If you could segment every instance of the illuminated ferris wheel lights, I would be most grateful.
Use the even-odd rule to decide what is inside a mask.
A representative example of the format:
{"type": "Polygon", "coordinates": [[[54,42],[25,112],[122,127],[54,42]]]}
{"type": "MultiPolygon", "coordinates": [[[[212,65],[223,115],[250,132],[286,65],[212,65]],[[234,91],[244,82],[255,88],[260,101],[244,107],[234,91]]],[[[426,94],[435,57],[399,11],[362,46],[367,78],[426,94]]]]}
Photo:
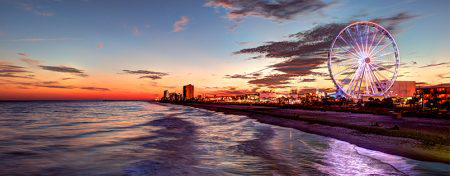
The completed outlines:
{"type": "Polygon", "coordinates": [[[399,64],[399,53],[395,41],[389,32],[378,24],[371,22],[358,22],[349,25],[340,31],[338,35],[334,40],[331,46],[329,54],[328,68],[332,79],[338,89],[350,98],[361,98],[361,96],[383,96],[392,86],[397,76],[399,64]]]}

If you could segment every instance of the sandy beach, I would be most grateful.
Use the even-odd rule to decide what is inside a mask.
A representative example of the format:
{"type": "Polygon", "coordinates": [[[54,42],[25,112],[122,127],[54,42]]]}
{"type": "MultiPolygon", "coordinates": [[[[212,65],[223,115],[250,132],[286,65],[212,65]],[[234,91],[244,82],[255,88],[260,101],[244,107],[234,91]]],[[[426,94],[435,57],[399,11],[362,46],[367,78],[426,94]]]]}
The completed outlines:
{"type": "Polygon", "coordinates": [[[208,104],[188,103],[182,103],[184,105],[221,112],[228,114],[245,115],[258,120],[259,122],[297,129],[306,132],[334,138],[351,143],[364,148],[380,151],[385,153],[407,157],[412,159],[436,162],[450,163],[450,159],[449,132],[450,128],[448,120],[429,119],[419,118],[404,118],[398,119],[388,116],[365,114],[359,114],[347,112],[315,111],[295,109],[284,109],[276,107],[270,107],[239,105],[208,104]]]}

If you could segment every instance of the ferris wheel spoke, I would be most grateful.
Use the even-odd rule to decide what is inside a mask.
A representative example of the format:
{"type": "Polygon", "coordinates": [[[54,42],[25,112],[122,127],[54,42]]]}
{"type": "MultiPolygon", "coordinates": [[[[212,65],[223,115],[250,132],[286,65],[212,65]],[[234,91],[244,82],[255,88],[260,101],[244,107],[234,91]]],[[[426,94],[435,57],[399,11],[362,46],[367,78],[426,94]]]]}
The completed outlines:
{"type": "Polygon", "coordinates": [[[364,81],[364,77],[365,67],[364,65],[363,70],[360,75],[359,77],[359,81],[358,79],[359,82],[358,95],[359,96],[361,92],[362,81],[363,82],[364,81]]]}
{"type": "Polygon", "coordinates": [[[366,25],[366,33],[365,48],[365,52],[368,53],[368,43],[370,32],[370,30],[369,25],[366,25]]]}
{"type": "Polygon", "coordinates": [[[376,55],[380,52],[384,50],[386,47],[391,45],[393,43],[389,43],[385,45],[380,49],[372,54],[371,52],[371,56],[376,55]]]}
{"type": "Polygon", "coordinates": [[[388,64],[392,64],[396,63],[396,61],[386,60],[380,60],[374,59],[373,61],[376,63],[380,62],[381,63],[388,64]]]}
{"type": "Polygon", "coordinates": [[[354,86],[355,82],[354,82],[356,77],[359,77],[359,73],[360,75],[359,70],[361,69],[359,66],[352,78],[350,82],[349,81],[349,85],[345,91],[345,92],[349,94],[352,93],[348,91],[351,91],[354,86]]]}
{"type": "Polygon", "coordinates": [[[394,51],[392,52],[385,53],[377,56],[372,56],[373,59],[377,58],[381,58],[388,55],[397,53],[394,51]]]}
{"type": "Polygon", "coordinates": [[[373,94],[377,94],[378,92],[378,90],[376,84],[377,83],[374,77],[373,76],[373,72],[371,68],[370,69],[370,65],[368,65],[369,69],[368,70],[368,76],[370,80],[370,82],[372,89],[371,89],[373,94]]]}
{"type": "Polygon", "coordinates": [[[355,64],[351,66],[335,74],[337,76],[345,72],[358,66],[358,64],[355,64]]]}
{"type": "Polygon", "coordinates": [[[378,62],[391,63],[395,63],[398,61],[387,58],[386,59],[380,58],[376,58],[372,60],[378,62]]]}
{"type": "Polygon", "coordinates": [[[339,40],[340,38],[343,42],[344,40],[344,43],[351,47],[352,47],[355,52],[355,53],[349,51],[349,53],[352,53],[358,55],[358,51],[356,51],[356,50],[352,43],[351,42],[347,42],[347,40],[345,40],[340,34],[339,36],[339,40]]]}
{"type": "Polygon", "coordinates": [[[345,77],[343,78],[345,79],[343,79],[339,82],[341,86],[342,85],[346,85],[350,83],[350,82],[344,84],[344,80],[345,81],[350,77],[353,76],[354,72],[350,74],[349,74],[345,77]]]}
{"type": "Polygon", "coordinates": [[[359,54],[358,53],[354,53],[346,49],[339,45],[339,49],[340,47],[342,49],[356,58],[359,58],[359,54]]]}
{"type": "Polygon", "coordinates": [[[365,35],[363,26],[365,25],[357,25],[357,27],[360,26],[361,28],[359,35],[361,47],[362,49],[362,55],[364,58],[366,54],[367,55],[365,48],[364,41],[364,33],[365,35]]]}
{"type": "Polygon", "coordinates": [[[352,47],[355,52],[350,52],[349,50],[349,53],[351,53],[356,57],[360,56],[358,52],[351,42],[348,42],[341,36],[338,37],[348,45],[352,47]]]}
{"type": "Polygon", "coordinates": [[[356,25],[357,35],[356,37],[360,39],[359,41],[360,41],[361,50],[361,54],[365,53],[364,52],[364,46],[362,38],[362,30],[359,30],[359,25],[356,25]]]}
{"type": "Polygon", "coordinates": [[[350,36],[350,37],[352,40],[354,44],[353,46],[355,45],[357,46],[353,48],[358,49],[358,55],[361,55],[362,52],[358,44],[352,34],[351,31],[350,32],[348,27],[346,30],[347,35],[350,36]]]}
{"type": "Polygon", "coordinates": [[[354,58],[350,57],[347,57],[343,55],[335,55],[334,58],[341,59],[341,61],[333,61],[338,64],[343,63],[357,63],[358,60],[354,58]]]}
{"type": "Polygon", "coordinates": [[[368,52],[369,54],[372,50],[373,45],[376,38],[378,32],[379,32],[377,28],[375,28],[375,32],[373,34],[372,41],[370,43],[369,50],[368,48],[368,52]]]}
{"type": "Polygon", "coordinates": [[[378,64],[373,66],[377,67],[382,69],[380,70],[381,69],[377,69],[380,71],[387,71],[395,74],[396,73],[390,70],[390,69],[385,67],[378,64]]]}
{"type": "Polygon", "coordinates": [[[378,47],[382,40],[384,40],[385,36],[383,35],[382,34],[381,38],[377,43],[372,49],[369,53],[370,56],[374,55],[372,54],[378,47]]]}
{"type": "Polygon", "coordinates": [[[349,67],[354,65],[358,63],[352,62],[341,62],[343,63],[338,63],[337,66],[344,67],[349,67]]]}
{"type": "MultiPolygon", "coordinates": [[[[382,74],[380,70],[373,65],[371,64],[373,66],[373,70],[374,69],[378,71],[373,73],[376,73],[380,76],[386,81],[392,82],[389,80],[391,79],[389,79],[383,74],[382,74]]],[[[381,87],[384,87],[384,89],[386,89],[385,86],[384,85],[381,87]]]]}
{"type": "Polygon", "coordinates": [[[385,81],[389,81],[390,83],[390,80],[383,75],[379,69],[378,71],[378,67],[377,69],[374,65],[370,64],[371,67],[372,65],[372,69],[377,71],[378,72],[373,72],[374,76],[376,77],[378,82],[380,85],[380,89],[382,89],[382,92],[385,92],[386,88],[387,87],[383,84],[382,83],[378,77],[377,74],[382,77],[385,81]]]}
{"type": "Polygon", "coordinates": [[[361,76],[361,70],[362,68],[361,65],[357,71],[356,70],[357,74],[355,74],[355,76],[352,81],[353,81],[350,87],[349,86],[350,90],[349,90],[350,92],[348,93],[353,93],[355,92],[357,87],[358,87],[358,83],[360,82],[361,76]]]}
{"type": "MultiPolygon", "coordinates": [[[[366,95],[369,94],[370,87],[367,74],[367,70],[365,68],[364,73],[365,87],[364,86],[365,90],[365,93],[366,95]]],[[[367,66],[365,63],[364,67],[366,68],[367,66]]]]}
{"type": "Polygon", "coordinates": [[[381,91],[384,92],[384,88],[381,86],[383,86],[373,70],[375,69],[373,67],[370,63],[369,66],[371,69],[370,68],[371,72],[371,73],[375,79],[378,84],[377,88],[376,88],[378,92],[378,87],[383,90],[381,91]]]}
{"type": "MultiPolygon", "coordinates": [[[[364,74],[365,78],[364,76],[365,80],[365,89],[366,89],[365,93],[368,94],[369,94],[370,89],[371,87],[369,86],[371,86],[369,82],[370,82],[369,76],[368,75],[367,70],[366,68],[364,74]]],[[[365,64],[365,69],[367,66],[367,64],[365,64]]]]}

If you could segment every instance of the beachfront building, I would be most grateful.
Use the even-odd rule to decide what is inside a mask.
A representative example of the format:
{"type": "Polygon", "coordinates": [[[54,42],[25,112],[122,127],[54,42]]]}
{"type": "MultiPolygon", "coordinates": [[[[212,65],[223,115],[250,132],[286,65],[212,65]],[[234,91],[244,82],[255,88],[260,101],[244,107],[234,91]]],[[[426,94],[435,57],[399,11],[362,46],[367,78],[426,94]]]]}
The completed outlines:
{"type": "Polygon", "coordinates": [[[445,83],[447,84],[442,84],[430,86],[423,86],[417,87],[416,94],[416,95],[423,107],[436,107],[442,109],[449,109],[450,95],[450,83],[445,83]]]}
{"type": "Polygon", "coordinates": [[[174,93],[169,93],[169,97],[168,100],[171,101],[181,101],[182,99],[182,95],[179,93],[178,93],[172,92],[174,93]]]}
{"type": "Polygon", "coordinates": [[[194,98],[194,86],[190,84],[183,86],[183,100],[190,100],[194,98]]]}
{"type": "Polygon", "coordinates": [[[414,81],[395,81],[395,82],[391,88],[387,93],[386,97],[394,97],[405,98],[409,98],[414,97],[414,96],[416,92],[416,82],[414,81]]]}
{"type": "Polygon", "coordinates": [[[168,100],[169,98],[169,91],[168,90],[164,90],[163,96],[162,100],[168,100]]]}
{"type": "Polygon", "coordinates": [[[264,91],[259,93],[259,98],[260,102],[269,103],[273,103],[277,102],[277,94],[275,92],[269,91],[264,91]]]}

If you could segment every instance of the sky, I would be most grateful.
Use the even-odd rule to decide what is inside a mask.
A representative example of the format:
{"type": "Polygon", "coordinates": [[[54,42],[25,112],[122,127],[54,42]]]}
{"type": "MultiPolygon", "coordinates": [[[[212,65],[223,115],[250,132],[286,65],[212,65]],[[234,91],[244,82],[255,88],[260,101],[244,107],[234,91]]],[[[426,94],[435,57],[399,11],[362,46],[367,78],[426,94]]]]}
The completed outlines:
{"type": "Polygon", "coordinates": [[[396,40],[400,53],[399,80],[430,84],[448,83],[450,79],[450,19],[450,1],[446,0],[363,0],[154,0],[0,0],[0,100],[86,100],[103,99],[107,100],[150,99],[161,97],[164,90],[181,93],[183,85],[194,84],[196,95],[220,95],[248,93],[267,90],[286,92],[292,89],[313,88],[334,88],[326,67],[327,56],[322,53],[332,43],[326,39],[336,37],[335,32],[355,21],[374,21],[387,28],[396,40]]]}

